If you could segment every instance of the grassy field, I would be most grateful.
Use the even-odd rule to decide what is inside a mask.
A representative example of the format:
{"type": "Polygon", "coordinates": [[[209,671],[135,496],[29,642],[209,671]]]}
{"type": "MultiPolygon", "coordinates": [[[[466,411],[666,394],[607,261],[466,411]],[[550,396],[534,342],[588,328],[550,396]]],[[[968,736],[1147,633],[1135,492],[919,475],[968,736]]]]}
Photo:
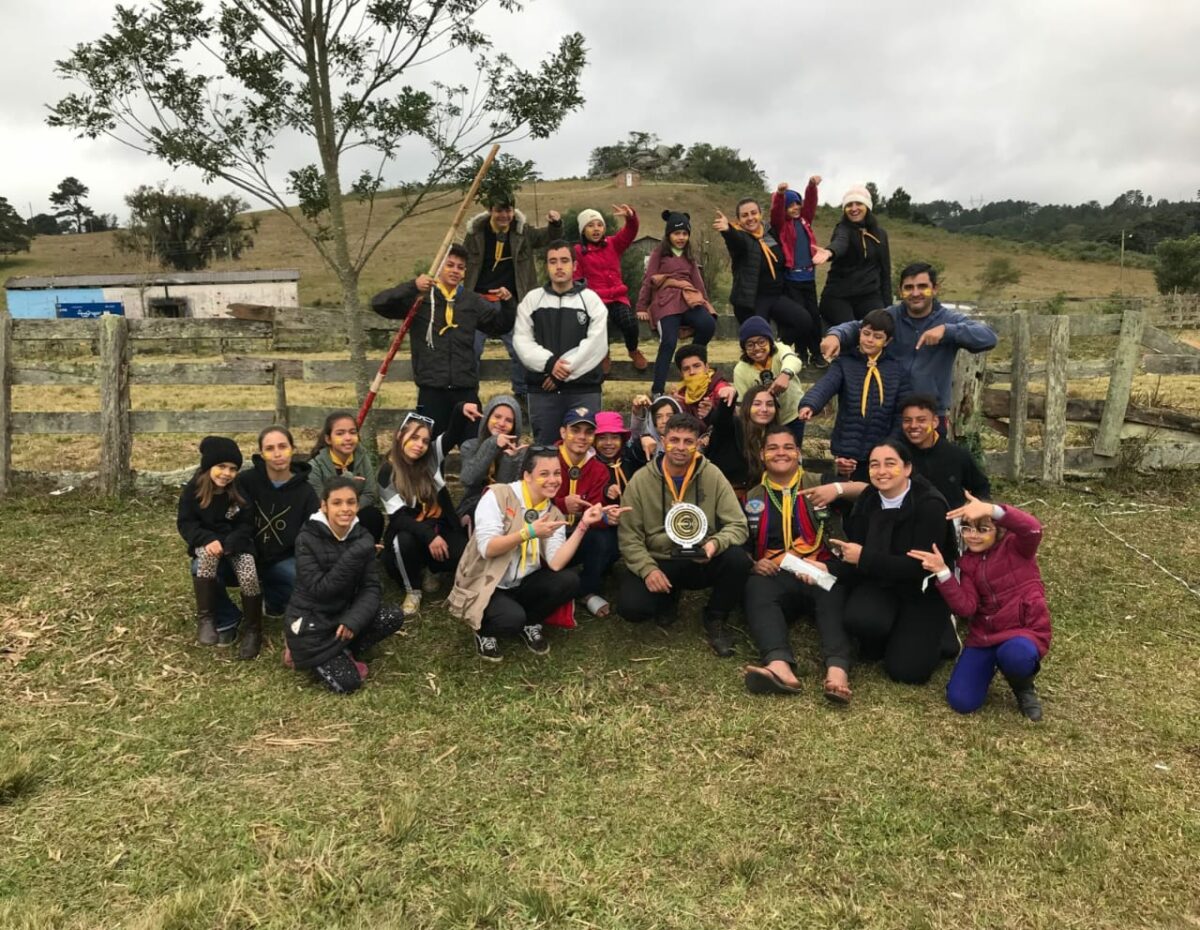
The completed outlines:
{"type": "MultiPolygon", "coordinates": [[[[979,278],[988,261],[995,256],[1009,256],[1024,271],[1021,283],[1006,290],[1002,296],[1022,298],[1050,297],[1060,292],[1082,296],[1104,296],[1119,290],[1131,295],[1155,294],[1152,272],[1102,264],[1059,261],[1035,248],[962,235],[887,219],[893,260],[931,260],[944,269],[944,299],[975,299],[979,292],[979,278]]],[[[536,201],[531,187],[518,197],[518,206],[540,225],[548,209],[567,210],[627,201],[639,211],[645,232],[662,235],[661,211],[665,207],[691,212],[694,233],[715,236],[709,225],[717,208],[729,213],[740,196],[737,191],[686,184],[646,184],[631,190],[617,190],[611,181],[563,180],[538,184],[536,201]]],[[[340,304],[340,291],[335,278],[289,219],[273,211],[256,214],[262,219],[254,248],[239,262],[217,263],[212,270],[233,270],[295,268],[301,271],[300,297],[303,305],[340,304]]],[[[29,252],[0,264],[3,276],[155,271],[159,269],[142,258],[117,251],[111,232],[78,236],[38,237],[29,252]]],[[[364,298],[411,275],[415,267],[427,265],[458,203],[444,196],[444,208],[406,222],[375,254],[360,280],[364,298]]],[[[833,209],[822,209],[815,225],[818,237],[826,241],[838,217],[833,209]]],[[[380,198],[373,217],[374,230],[394,216],[396,200],[380,198]]],[[[367,222],[367,209],[353,203],[347,210],[348,225],[359,235],[367,222]]],[[[841,192],[823,189],[823,199],[833,201],[841,192]]],[[[718,296],[723,304],[727,296],[723,288],[718,296]]]]}
{"type": "Polygon", "coordinates": [[[475,661],[464,630],[435,606],[378,652],[365,690],[346,700],[327,695],[281,665],[275,641],[254,664],[191,645],[191,597],[170,498],[120,502],[76,495],[10,497],[0,512],[0,928],[637,928],[825,927],[848,928],[1187,928],[1200,924],[1200,612],[1195,595],[1105,534],[1101,523],[1194,584],[1200,553],[1200,491],[1192,479],[1166,477],[1132,492],[1107,486],[1000,487],[999,496],[1035,509],[1048,528],[1041,559],[1056,625],[1056,640],[1040,681],[1048,716],[1041,726],[1024,722],[1001,685],[978,715],[957,718],[944,704],[945,668],[924,689],[894,685],[869,666],[854,671],[855,703],[843,713],[820,700],[814,633],[802,625],[795,634],[810,690],[794,700],[754,699],[743,692],[737,668],[753,656],[744,642],[735,661],[716,660],[702,645],[692,610],[667,634],[602,620],[555,638],[544,660],[512,648],[499,668],[475,661]]]}

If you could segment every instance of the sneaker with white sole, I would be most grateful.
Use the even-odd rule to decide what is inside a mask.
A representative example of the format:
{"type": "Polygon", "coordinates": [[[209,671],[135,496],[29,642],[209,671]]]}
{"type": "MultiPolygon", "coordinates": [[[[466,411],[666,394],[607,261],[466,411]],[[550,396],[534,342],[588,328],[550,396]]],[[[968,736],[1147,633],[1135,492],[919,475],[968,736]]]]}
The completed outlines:
{"type": "Polygon", "coordinates": [[[406,595],[402,603],[402,611],[406,617],[419,613],[422,597],[422,592],[418,590],[416,591],[409,591],[406,595]]]}
{"type": "Polygon", "coordinates": [[[497,639],[492,636],[487,636],[476,633],[475,636],[477,655],[481,658],[488,661],[497,662],[502,661],[502,655],[498,646],[497,639]]]}
{"type": "Polygon", "coordinates": [[[542,625],[538,624],[523,626],[522,635],[522,639],[530,650],[536,654],[541,655],[549,654],[550,648],[549,641],[544,637],[542,625]]]}

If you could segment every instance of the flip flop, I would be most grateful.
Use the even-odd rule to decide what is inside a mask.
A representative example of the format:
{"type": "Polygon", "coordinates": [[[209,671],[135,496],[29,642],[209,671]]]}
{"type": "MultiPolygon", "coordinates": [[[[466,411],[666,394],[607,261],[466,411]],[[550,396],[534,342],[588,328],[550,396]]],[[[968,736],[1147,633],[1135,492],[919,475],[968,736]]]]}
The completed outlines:
{"type": "Polygon", "coordinates": [[[827,679],[823,686],[823,691],[825,699],[831,703],[840,706],[846,706],[850,704],[852,692],[848,685],[844,686],[833,686],[827,679]]]}
{"type": "Polygon", "coordinates": [[[786,684],[776,674],[766,667],[746,666],[744,670],[744,683],[749,693],[760,695],[788,695],[800,693],[802,689],[786,684]]]}

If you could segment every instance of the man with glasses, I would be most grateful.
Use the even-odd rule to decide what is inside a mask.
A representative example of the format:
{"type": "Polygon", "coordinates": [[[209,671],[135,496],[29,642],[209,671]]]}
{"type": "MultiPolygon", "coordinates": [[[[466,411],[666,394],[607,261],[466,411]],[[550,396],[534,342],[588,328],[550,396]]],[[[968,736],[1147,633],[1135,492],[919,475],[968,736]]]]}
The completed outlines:
{"type": "MultiPolygon", "coordinates": [[[[886,309],[896,321],[896,333],[889,352],[908,369],[910,388],[916,392],[932,394],[938,399],[939,432],[945,435],[950,402],[952,373],[957,352],[960,348],[976,354],[994,348],[997,341],[996,333],[985,323],[944,307],[937,301],[937,272],[930,264],[918,262],[909,265],[900,272],[902,302],[886,309]]],[[[837,357],[842,348],[857,345],[861,323],[854,321],[832,327],[821,343],[821,353],[830,361],[837,357]]]]}

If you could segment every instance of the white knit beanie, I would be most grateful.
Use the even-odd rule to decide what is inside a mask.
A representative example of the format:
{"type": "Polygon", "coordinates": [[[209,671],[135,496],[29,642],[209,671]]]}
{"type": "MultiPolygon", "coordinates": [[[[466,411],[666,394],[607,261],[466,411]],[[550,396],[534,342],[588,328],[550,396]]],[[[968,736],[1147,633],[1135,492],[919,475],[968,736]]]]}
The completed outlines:
{"type": "Polygon", "coordinates": [[[599,220],[603,222],[603,216],[598,210],[588,208],[579,212],[578,219],[579,230],[581,235],[586,226],[591,222],[595,220],[599,220]]]}
{"type": "Polygon", "coordinates": [[[853,187],[845,193],[842,199],[842,208],[844,209],[849,203],[856,202],[864,204],[870,210],[873,206],[873,201],[870,192],[864,187],[853,187]]]}

